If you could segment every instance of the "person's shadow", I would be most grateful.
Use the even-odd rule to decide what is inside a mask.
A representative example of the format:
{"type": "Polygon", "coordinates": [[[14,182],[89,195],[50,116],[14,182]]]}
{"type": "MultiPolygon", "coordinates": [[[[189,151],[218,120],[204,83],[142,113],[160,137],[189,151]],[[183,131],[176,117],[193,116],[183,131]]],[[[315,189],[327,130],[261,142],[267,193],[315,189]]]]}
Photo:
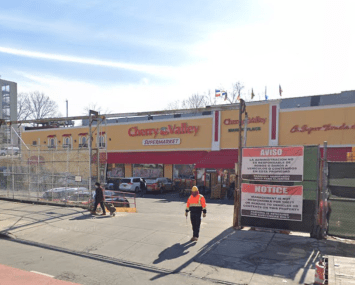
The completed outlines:
{"type": "Polygon", "coordinates": [[[182,243],[184,244],[177,243],[172,246],[167,248],[161,252],[156,260],[154,260],[153,264],[157,264],[162,262],[166,260],[169,260],[177,258],[184,255],[188,254],[189,251],[186,251],[188,248],[193,246],[197,243],[193,242],[189,241],[190,242],[182,243]]]}

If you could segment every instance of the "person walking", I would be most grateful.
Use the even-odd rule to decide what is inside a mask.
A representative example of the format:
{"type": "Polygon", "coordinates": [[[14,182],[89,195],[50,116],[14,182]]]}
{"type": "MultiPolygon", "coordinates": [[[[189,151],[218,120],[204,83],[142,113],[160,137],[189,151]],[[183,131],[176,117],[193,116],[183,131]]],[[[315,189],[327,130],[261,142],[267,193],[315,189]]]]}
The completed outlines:
{"type": "Polygon", "coordinates": [[[96,214],[96,210],[99,203],[101,207],[103,212],[102,215],[106,215],[106,210],[104,204],[104,192],[99,182],[96,182],[95,185],[95,199],[94,208],[92,212],[90,213],[95,214],[96,214]]]}
{"type": "Polygon", "coordinates": [[[142,197],[145,193],[146,195],[146,189],[147,191],[146,184],[146,180],[144,178],[140,178],[140,185],[141,195],[142,197]]]}
{"type": "Polygon", "coordinates": [[[186,207],[185,216],[187,217],[189,212],[190,212],[190,216],[193,232],[193,236],[190,241],[197,241],[199,237],[200,226],[201,222],[201,215],[203,211],[203,217],[206,217],[207,210],[206,209],[206,203],[205,199],[203,195],[199,194],[198,188],[195,186],[193,186],[191,192],[191,196],[188,198],[186,207]]]}

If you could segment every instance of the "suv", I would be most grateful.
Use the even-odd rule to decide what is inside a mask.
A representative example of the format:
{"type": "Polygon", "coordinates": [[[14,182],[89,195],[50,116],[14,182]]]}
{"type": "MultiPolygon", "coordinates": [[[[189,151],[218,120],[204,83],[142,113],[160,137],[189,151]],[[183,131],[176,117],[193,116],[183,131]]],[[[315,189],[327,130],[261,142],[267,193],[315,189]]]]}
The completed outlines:
{"type": "Polygon", "coordinates": [[[136,177],[131,177],[127,178],[122,178],[120,182],[119,189],[119,190],[132,192],[136,192],[136,193],[140,191],[140,179],[142,178],[136,177]]]}
{"type": "Polygon", "coordinates": [[[19,148],[17,147],[2,147],[0,151],[0,155],[2,156],[11,155],[18,155],[19,153],[19,148]]]}
{"type": "Polygon", "coordinates": [[[161,194],[165,191],[172,191],[173,189],[173,183],[171,179],[167,178],[148,178],[146,179],[147,187],[147,191],[152,192],[158,192],[161,194]]]}

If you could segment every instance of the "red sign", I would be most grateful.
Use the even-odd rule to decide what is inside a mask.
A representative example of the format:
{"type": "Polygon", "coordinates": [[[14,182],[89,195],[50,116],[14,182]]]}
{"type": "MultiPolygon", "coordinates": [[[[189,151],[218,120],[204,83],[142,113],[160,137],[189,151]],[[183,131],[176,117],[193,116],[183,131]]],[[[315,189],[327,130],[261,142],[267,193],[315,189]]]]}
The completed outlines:
{"type": "MultiPolygon", "coordinates": [[[[267,119],[268,118],[262,118],[258,116],[257,117],[253,117],[248,119],[248,124],[251,123],[261,123],[265,124],[267,119]]],[[[239,124],[239,120],[233,120],[229,118],[224,120],[224,124],[227,125],[239,124]]],[[[244,121],[243,119],[242,124],[244,124],[245,120],[244,121]]]]}
{"type": "Polygon", "coordinates": [[[303,195],[303,186],[290,186],[274,185],[252,184],[242,184],[241,206],[242,212],[242,216],[247,216],[259,218],[282,220],[287,220],[302,221],[303,195]]]}
{"type": "Polygon", "coordinates": [[[192,134],[196,135],[197,134],[199,130],[199,126],[190,126],[186,123],[181,123],[181,125],[168,125],[167,127],[155,128],[139,129],[138,126],[133,127],[129,128],[128,133],[128,135],[132,137],[141,136],[152,136],[157,137],[159,134],[164,136],[172,134],[192,134]]]}
{"type": "Polygon", "coordinates": [[[275,182],[290,181],[288,182],[297,181],[303,181],[304,149],[303,147],[265,147],[261,148],[243,148],[242,153],[243,164],[242,165],[242,175],[243,179],[258,181],[271,181],[275,182]]]}
{"type": "Polygon", "coordinates": [[[304,125],[301,127],[298,125],[293,126],[290,131],[291,133],[306,132],[308,133],[306,134],[310,134],[314,131],[323,131],[342,130],[346,130],[355,129],[355,124],[353,125],[348,125],[344,123],[340,126],[334,126],[330,124],[327,124],[320,127],[308,127],[308,125],[304,125]]]}

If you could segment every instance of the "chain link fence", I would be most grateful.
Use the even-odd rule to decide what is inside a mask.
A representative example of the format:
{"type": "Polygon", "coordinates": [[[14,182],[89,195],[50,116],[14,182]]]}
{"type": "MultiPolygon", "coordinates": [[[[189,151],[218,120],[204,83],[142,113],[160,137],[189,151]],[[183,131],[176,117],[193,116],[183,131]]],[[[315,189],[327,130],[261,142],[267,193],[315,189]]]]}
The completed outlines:
{"type": "Polygon", "coordinates": [[[18,130],[11,128],[9,133],[7,128],[6,139],[10,136],[11,140],[2,141],[0,157],[0,196],[5,198],[32,201],[44,201],[67,204],[87,204],[92,197],[92,192],[90,188],[98,179],[98,175],[100,175],[100,181],[105,181],[106,165],[106,160],[107,154],[105,149],[100,150],[94,149],[91,157],[88,147],[75,149],[69,147],[42,145],[27,145],[22,141],[18,130]],[[90,156],[91,158],[91,174],[90,171],[90,156]],[[99,159],[97,159],[99,153],[99,159]]]}

